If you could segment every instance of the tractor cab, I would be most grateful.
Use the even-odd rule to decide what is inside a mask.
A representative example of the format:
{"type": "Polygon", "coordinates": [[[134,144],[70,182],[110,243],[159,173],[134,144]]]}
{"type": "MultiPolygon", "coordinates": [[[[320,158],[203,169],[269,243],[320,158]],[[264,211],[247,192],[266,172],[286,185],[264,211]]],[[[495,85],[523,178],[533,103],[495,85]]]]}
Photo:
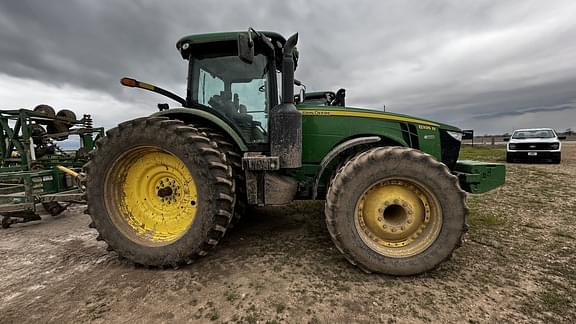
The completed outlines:
{"type": "MultiPolygon", "coordinates": [[[[189,61],[186,99],[157,86],[125,77],[120,81],[124,86],[140,88],[158,93],[178,102],[185,108],[192,108],[183,115],[199,115],[241,137],[236,143],[250,151],[263,152],[265,161],[264,165],[273,165],[273,169],[286,168],[297,168],[301,167],[302,143],[302,113],[297,110],[294,101],[294,71],[297,65],[298,53],[296,47],[298,33],[286,39],[274,32],[260,32],[251,28],[246,32],[232,32],[192,35],[181,38],[176,45],[182,57],[189,61]],[[277,75],[281,76],[281,96],[279,92],[277,75]]],[[[160,111],[168,110],[168,104],[158,104],[160,111]]],[[[176,113],[174,109],[170,109],[172,113],[176,113]]]]}
{"type": "Polygon", "coordinates": [[[246,32],[236,32],[193,35],[182,38],[175,44],[183,58],[189,61],[188,73],[187,96],[183,103],[185,107],[204,110],[218,117],[239,134],[248,147],[267,153],[265,160],[276,168],[297,168],[301,166],[301,144],[302,115],[294,106],[294,72],[298,57],[296,46],[298,35],[295,34],[286,40],[281,35],[271,32],[260,32],[250,29],[246,32]],[[279,96],[277,75],[281,75],[282,90],[279,96]]]}
{"type": "Polygon", "coordinates": [[[277,71],[281,70],[282,49],[286,41],[280,34],[264,32],[258,34],[249,32],[237,33],[227,33],[193,35],[182,38],[177,43],[177,48],[183,58],[189,61],[186,106],[197,108],[210,108],[210,112],[215,113],[233,126],[248,144],[268,143],[268,122],[270,110],[278,104],[277,71]]]}
{"type": "Polygon", "coordinates": [[[212,108],[235,127],[247,143],[267,143],[268,113],[271,107],[277,105],[277,98],[271,96],[270,86],[276,87],[275,72],[275,61],[259,43],[254,49],[254,54],[252,62],[244,62],[238,55],[237,37],[221,35],[220,40],[214,40],[214,34],[210,42],[202,35],[190,36],[182,39],[176,44],[183,58],[189,60],[189,70],[186,102],[190,106],[200,106],[212,108]]]}

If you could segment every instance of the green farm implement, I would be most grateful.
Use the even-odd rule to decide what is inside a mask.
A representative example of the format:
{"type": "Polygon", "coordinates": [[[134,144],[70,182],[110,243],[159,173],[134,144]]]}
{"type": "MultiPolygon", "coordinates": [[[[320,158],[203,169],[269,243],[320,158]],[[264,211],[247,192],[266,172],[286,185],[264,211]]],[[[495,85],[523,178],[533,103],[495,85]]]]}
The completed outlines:
{"type": "Polygon", "coordinates": [[[88,159],[88,153],[93,149],[95,137],[103,136],[103,128],[93,128],[91,116],[85,115],[79,120],[71,110],[62,110],[57,113],[48,105],[39,105],[33,110],[22,109],[18,110],[0,110],[0,211],[2,227],[6,228],[15,223],[22,223],[41,219],[37,212],[37,205],[41,204],[47,212],[54,216],[64,211],[67,207],[62,203],[77,203],[85,200],[81,169],[88,159]],[[75,136],[79,142],[74,150],[67,149],[59,144],[71,144],[75,136]]]}

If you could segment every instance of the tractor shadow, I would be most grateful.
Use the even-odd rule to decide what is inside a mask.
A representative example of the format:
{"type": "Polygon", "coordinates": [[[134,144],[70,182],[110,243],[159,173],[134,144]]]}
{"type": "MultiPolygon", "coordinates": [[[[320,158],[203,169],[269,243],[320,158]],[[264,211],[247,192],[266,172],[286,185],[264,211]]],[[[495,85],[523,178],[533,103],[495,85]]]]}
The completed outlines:
{"type": "Polygon", "coordinates": [[[323,202],[310,201],[296,202],[286,206],[270,207],[257,207],[249,208],[244,216],[237,225],[230,229],[219,247],[225,249],[230,247],[259,248],[265,247],[272,252],[284,251],[287,245],[325,246],[332,243],[324,222],[323,202]]]}
{"type": "Polygon", "coordinates": [[[236,226],[230,228],[223,240],[210,253],[207,257],[199,259],[190,267],[195,269],[209,267],[214,271],[213,267],[220,268],[224,274],[249,269],[256,267],[262,267],[272,269],[280,269],[286,266],[311,267],[325,272],[326,264],[357,273],[358,269],[347,262],[334,246],[326,227],[323,210],[324,206],[324,201],[299,201],[286,206],[254,208],[249,208],[244,216],[236,226]]]}

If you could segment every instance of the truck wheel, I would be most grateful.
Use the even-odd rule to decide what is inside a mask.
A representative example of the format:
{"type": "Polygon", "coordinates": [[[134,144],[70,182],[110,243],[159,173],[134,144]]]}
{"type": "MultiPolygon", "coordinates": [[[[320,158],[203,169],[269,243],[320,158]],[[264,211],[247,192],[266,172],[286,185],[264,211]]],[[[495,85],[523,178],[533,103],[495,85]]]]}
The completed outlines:
{"type": "Polygon", "coordinates": [[[138,119],[123,123],[107,132],[107,136],[98,141],[92,159],[86,166],[88,211],[93,221],[91,225],[100,233],[99,238],[107,242],[110,249],[114,250],[121,256],[138,264],[154,266],[175,266],[192,261],[196,257],[205,255],[209,249],[216,245],[225,233],[231,219],[234,206],[234,186],[231,166],[217,144],[192,125],[187,125],[180,121],[164,118],[153,117],[138,119]]]}
{"type": "Polygon", "coordinates": [[[457,177],[451,174],[446,166],[429,155],[413,149],[398,147],[372,148],[357,155],[340,168],[329,187],[325,207],[327,227],[336,246],[350,262],[369,272],[376,272],[394,275],[413,275],[433,269],[445,260],[449,259],[455,249],[461,245],[462,237],[466,230],[465,222],[468,210],[465,204],[465,193],[460,189],[457,177]]]}

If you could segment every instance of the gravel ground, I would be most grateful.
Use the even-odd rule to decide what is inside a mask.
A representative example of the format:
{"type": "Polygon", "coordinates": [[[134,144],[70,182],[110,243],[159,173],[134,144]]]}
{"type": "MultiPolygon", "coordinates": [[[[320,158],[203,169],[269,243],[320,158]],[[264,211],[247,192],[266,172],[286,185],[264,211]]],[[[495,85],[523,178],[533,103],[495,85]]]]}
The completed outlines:
{"type": "MultiPolygon", "coordinates": [[[[458,250],[452,259],[433,272],[418,276],[401,278],[366,274],[349,264],[333,246],[324,224],[322,202],[299,202],[283,208],[270,208],[252,211],[210,255],[191,265],[178,269],[154,270],[133,266],[107,251],[104,244],[95,240],[96,232],[88,228],[89,218],[78,205],[57,217],[43,216],[43,221],[0,230],[0,268],[3,274],[0,283],[0,323],[65,323],[69,322],[120,323],[228,322],[251,323],[329,323],[510,322],[571,322],[576,316],[576,182],[576,145],[566,144],[562,165],[534,164],[509,165],[507,185],[487,194],[469,197],[468,203],[471,208],[470,229],[463,247],[458,250]]],[[[488,150],[468,149],[465,158],[479,155],[489,160],[502,160],[502,148],[488,150]]]]}

